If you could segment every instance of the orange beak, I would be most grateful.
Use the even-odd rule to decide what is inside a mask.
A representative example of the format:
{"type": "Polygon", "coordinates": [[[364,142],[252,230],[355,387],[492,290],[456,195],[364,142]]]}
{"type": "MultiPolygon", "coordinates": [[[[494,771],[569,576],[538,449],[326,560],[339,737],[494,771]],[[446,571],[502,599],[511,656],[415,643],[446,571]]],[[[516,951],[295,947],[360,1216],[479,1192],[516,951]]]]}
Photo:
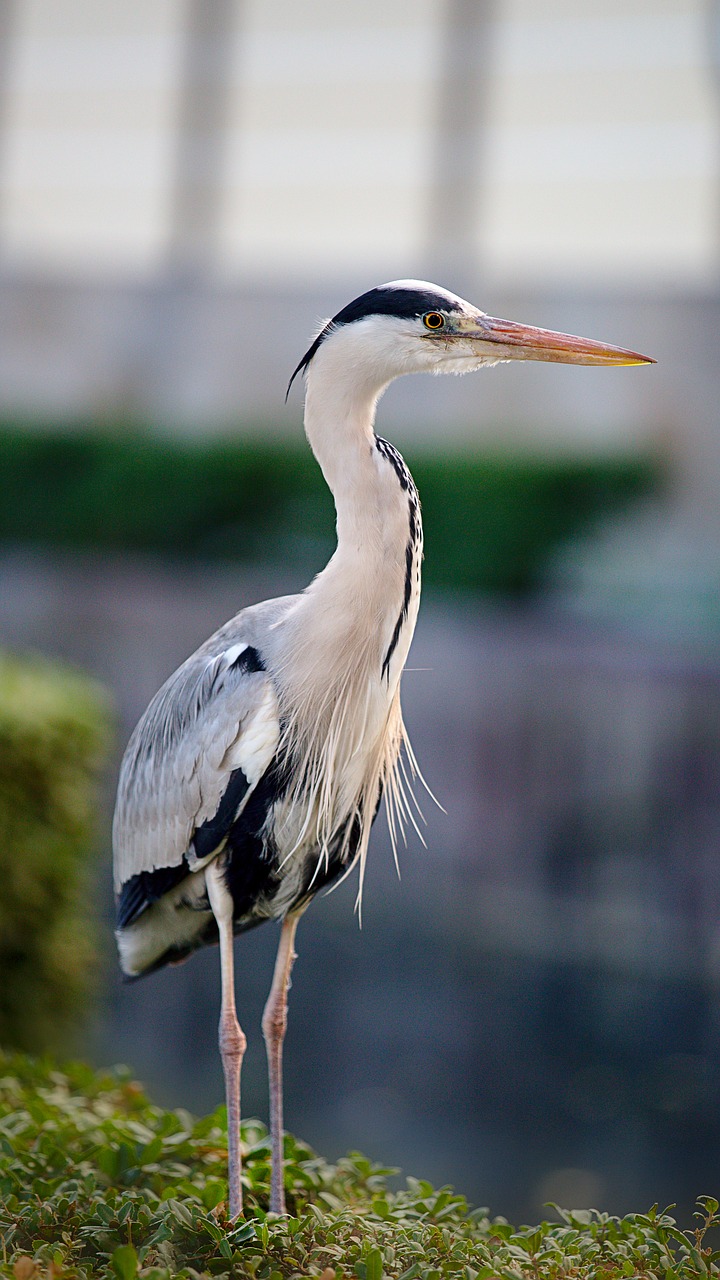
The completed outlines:
{"type": "Polygon", "coordinates": [[[619,347],[587,339],[486,316],[479,320],[460,321],[453,336],[463,339],[469,339],[488,344],[487,354],[499,360],[519,359],[585,365],[637,365],[657,363],[653,358],[619,347]]]}

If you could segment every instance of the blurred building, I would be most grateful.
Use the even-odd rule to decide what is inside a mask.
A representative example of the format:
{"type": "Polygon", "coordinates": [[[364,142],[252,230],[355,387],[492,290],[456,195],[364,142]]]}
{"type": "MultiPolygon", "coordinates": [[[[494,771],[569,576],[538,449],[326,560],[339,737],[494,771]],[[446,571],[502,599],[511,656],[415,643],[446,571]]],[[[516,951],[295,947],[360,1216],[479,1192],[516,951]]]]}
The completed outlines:
{"type": "MultiPolygon", "coordinates": [[[[653,375],[511,368],[480,390],[466,381],[442,390],[443,427],[474,438],[513,434],[577,447],[630,446],[668,438],[684,449],[715,373],[713,344],[697,343],[698,329],[714,321],[718,267],[718,111],[705,0],[630,0],[594,8],[560,0],[432,0],[264,5],[258,0],[100,0],[3,0],[2,106],[0,116],[0,412],[28,415],[133,414],[200,429],[226,427],[241,416],[296,430],[281,404],[285,382],[313,322],[377,280],[409,275],[437,277],[494,312],[603,337],[657,354],[663,363],[653,375]]],[[[434,436],[441,403],[431,383],[389,396],[385,420],[434,436]]]]}
{"type": "Polygon", "coordinates": [[[464,276],[481,268],[505,283],[646,284],[706,290],[716,282],[718,265],[718,118],[706,0],[632,0],[587,7],[564,0],[381,0],[264,4],[259,0],[98,0],[3,0],[8,15],[3,52],[2,243],[5,262],[28,270],[148,278],[172,255],[232,279],[312,282],[405,273],[432,259],[445,258],[464,276]]]}

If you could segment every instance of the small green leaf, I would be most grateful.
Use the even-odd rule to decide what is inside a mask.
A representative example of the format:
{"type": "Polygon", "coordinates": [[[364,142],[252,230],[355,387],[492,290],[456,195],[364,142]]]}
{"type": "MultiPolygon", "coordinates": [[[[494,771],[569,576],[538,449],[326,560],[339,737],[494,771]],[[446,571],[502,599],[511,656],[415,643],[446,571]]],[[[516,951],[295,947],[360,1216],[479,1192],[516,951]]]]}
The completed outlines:
{"type": "Polygon", "coordinates": [[[177,1221],[187,1227],[193,1227],[193,1218],[187,1206],[179,1200],[172,1198],[166,1202],[168,1210],[177,1221]]]}
{"type": "Polygon", "coordinates": [[[138,1151],[138,1163],[142,1166],[155,1163],[162,1154],[163,1146],[163,1141],[161,1137],[157,1136],[138,1151]]]}
{"type": "Polygon", "coordinates": [[[220,1244],[225,1237],[223,1229],[212,1218],[204,1218],[200,1220],[205,1231],[213,1240],[216,1244],[220,1244]]]}
{"type": "Polygon", "coordinates": [[[383,1274],[383,1257],[379,1248],[373,1248],[367,1255],[365,1259],[366,1280],[382,1280],[383,1274]]]}
{"type": "Polygon", "coordinates": [[[243,1244],[256,1237],[256,1232],[255,1225],[251,1222],[243,1222],[231,1230],[227,1233],[227,1237],[234,1247],[238,1245],[243,1244]]]}
{"type": "Polygon", "coordinates": [[[226,1192],[222,1183],[218,1182],[208,1182],[202,1190],[200,1194],[203,1205],[207,1210],[212,1210],[225,1199],[226,1192]]]}
{"type": "Polygon", "coordinates": [[[130,1245],[122,1245],[114,1250],[111,1260],[114,1271],[119,1280],[135,1280],[138,1269],[138,1260],[135,1248],[130,1245]]]}

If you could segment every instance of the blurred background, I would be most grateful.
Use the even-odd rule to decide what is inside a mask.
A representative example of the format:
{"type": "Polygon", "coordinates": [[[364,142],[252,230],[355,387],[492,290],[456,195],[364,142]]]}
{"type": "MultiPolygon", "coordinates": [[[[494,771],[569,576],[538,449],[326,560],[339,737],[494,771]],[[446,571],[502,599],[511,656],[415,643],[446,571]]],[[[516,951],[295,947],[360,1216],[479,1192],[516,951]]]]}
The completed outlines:
{"type": "MultiPolygon", "coordinates": [[[[720,287],[720,9],[705,0],[361,0],[212,0],[0,0],[0,645],[62,661],[100,681],[114,701],[114,747],[107,748],[107,695],[69,732],[78,690],[49,712],[51,751],[38,728],[44,665],[0,681],[3,716],[27,727],[48,770],[79,740],[86,785],[109,750],[94,838],[87,813],[65,826],[81,839],[75,896],[91,902],[76,930],[86,960],[95,915],[95,998],[71,1045],[100,1066],[127,1060],[162,1104],[208,1110],[223,1096],[215,1041],[220,982],[215,951],[123,988],[112,952],[109,830],[116,765],[133,724],[164,677],[220,622],[255,599],[301,587],[333,550],[333,507],[302,438],[300,390],[284,405],[286,382],[320,320],[385,278],[433,278],[496,315],[622,344],[657,357],[653,369],[587,369],[515,364],[466,379],[415,378],[394,384],[381,404],[379,428],[403,448],[419,483],[426,519],[426,594],[403,688],[407,722],[424,775],[446,812],[424,796],[427,849],[410,837],[397,882],[382,816],[374,834],[361,932],[352,913],[353,883],[314,904],[300,928],[286,1055],[286,1125],[331,1158],[352,1147],[518,1219],[537,1219],[546,1200],[623,1212],[675,1201],[687,1221],[697,1194],[717,1192],[720,1142],[720,551],[718,422],[720,287]]],[[[268,1114],[260,1020],[277,940],[270,926],[237,941],[238,1007],[250,1044],[244,1071],[244,1112],[268,1114]]],[[[2,1025],[9,1041],[43,1048],[63,1043],[62,1021],[33,1026],[29,995],[2,1025]]],[[[30,823],[37,788],[15,791],[11,733],[4,732],[6,808],[30,823]]],[[[18,954],[44,915],[34,906],[18,939],[0,944],[5,992],[17,991],[18,954]]],[[[58,896],[39,842],[33,886],[15,885],[22,905],[45,884],[49,913],[58,896]]],[[[23,837],[4,822],[4,860],[17,863],[23,837]]],[[[76,963],[68,940],[55,954],[62,978],[76,963]]],[[[43,800],[43,830],[58,809],[43,800]]]]}

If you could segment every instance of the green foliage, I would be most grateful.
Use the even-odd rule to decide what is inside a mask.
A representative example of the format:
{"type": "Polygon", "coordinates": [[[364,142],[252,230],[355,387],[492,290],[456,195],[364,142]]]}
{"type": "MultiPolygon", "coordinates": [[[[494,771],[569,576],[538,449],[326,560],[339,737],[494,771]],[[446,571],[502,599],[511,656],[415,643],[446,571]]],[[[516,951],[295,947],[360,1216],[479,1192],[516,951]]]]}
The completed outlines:
{"type": "Polygon", "coordinates": [[[108,743],[109,713],[104,693],[90,681],[44,662],[0,655],[0,966],[0,1044],[38,1050],[60,1043],[82,1008],[94,963],[93,903],[88,901],[97,770],[108,743]]]}
{"type": "Polygon", "coordinates": [[[422,498],[426,535],[426,582],[443,587],[516,593],[526,592],[539,585],[550,554],[563,541],[572,538],[601,516],[635,502],[659,483],[659,475],[647,460],[624,458],[570,458],[486,457],[453,455],[435,459],[417,458],[412,469],[422,498]]]}
{"type": "MultiPolygon", "coordinates": [[[[5,482],[0,513],[0,540],[115,550],[141,550],[175,555],[224,556],[243,560],[274,559],[313,571],[321,566],[334,546],[334,513],[331,497],[308,447],[301,441],[290,443],[271,438],[191,440],[135,431],[114,431],[79,427],[62,433],[5,427],[0,433],[0,470],[5,482]]],[[[522,592],[536,585],[550,550],[602,513],[635,500],[659,484],[658,471],[645,459],[520,458],[452,453],[409,457],[427,516],[426,582],[442,587],[522,592]]]]}
{"type": "Polygon", "coordinates": [[[265,1130],[254,1120],[244,1125],[246,1218],[232,1226],[227,1222],[224,1202],[226,1149],[223,1111],[199,1121],[182,1112],[167,1112],[153,1106],[125,1073],[101,1076],[78,1064],[63,1069],[19,1057],[0,1059],[0,1227],[4,1240],[0,1274],[16,1280],[111,1277],[117,1280],[176,1280],[201,1276],[248,1277],[267,1280],[320,1275],[325,1280],[596,1280],[645,1277],[649,1280],[692,1280],[719,1275],[720,1254],[707,1246],[706,1232],[718,1219],[718,1201],[708,1197],[701,1200],[697,1232],[682,1233],[668,1213],[633,1214],[620,1219],[591,1211],[557,1211],[560,1222],[519,1229],[483,1210],[470,1210],[462,1197],[411,1178],[399,1193],[388,1190],[388,1172],[355,1154],[331,1166],[287,1135],[285,1177],[290,1216],[280,1219],[268,1214],[269,1152],[265,1130]]]}

